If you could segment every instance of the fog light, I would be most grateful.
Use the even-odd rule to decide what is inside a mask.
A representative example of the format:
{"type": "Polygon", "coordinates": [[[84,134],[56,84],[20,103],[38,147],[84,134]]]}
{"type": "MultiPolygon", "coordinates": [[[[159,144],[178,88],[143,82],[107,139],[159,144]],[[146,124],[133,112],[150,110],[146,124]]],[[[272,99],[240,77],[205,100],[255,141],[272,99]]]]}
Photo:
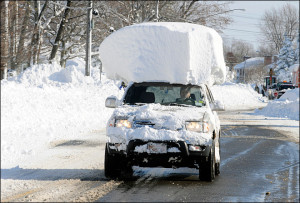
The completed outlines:
{"type": "Polygon", "coordinates": [[[190,151],[205,151],[206,147],[204,146],[190,145],[189,148],[190,151]]]}

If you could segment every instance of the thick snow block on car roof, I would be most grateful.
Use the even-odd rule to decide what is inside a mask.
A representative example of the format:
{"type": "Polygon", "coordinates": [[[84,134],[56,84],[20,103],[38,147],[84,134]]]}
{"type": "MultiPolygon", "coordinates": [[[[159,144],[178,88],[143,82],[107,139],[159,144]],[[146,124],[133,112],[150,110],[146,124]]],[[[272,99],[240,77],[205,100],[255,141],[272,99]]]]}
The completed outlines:
{"type": "Polygon", "coordinates": [[[113,33],[104,40],[100,47],[100,58],[108,78],[122,80],[126,82],[164,81],[165,82],[187,84],[198,84],[202,83],[213,84],[222,84],[225,80],[226,70],[223,53],[222,39],[218,33],[214,30],[204,26],[187,23],[180,23],[161,22],[157,23],[143,23],[125,27],[113,33]]]}

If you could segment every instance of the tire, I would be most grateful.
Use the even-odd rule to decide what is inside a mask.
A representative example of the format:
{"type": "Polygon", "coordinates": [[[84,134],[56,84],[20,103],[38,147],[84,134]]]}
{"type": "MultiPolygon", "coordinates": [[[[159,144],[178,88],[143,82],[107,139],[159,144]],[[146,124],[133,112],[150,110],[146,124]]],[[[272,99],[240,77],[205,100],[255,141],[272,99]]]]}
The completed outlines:
{"type": "Polygon", "coordinates": [[[207,161],[200,163],[199,172],[199,179],[203,181],[207,181],[212,182],[215,178],[216,170],[215,169],[216,164],[215,161],[214,146],[211,150],[207,161]]]}
{"type": "MultiPolygon", "coordinates": [[[[215,174],[216,176],[220,174],[220,168],[221,158],[220,156],[220,161],[215,163],[215,174]]],[[[219,146],[218,151],[219,149],[219,157],[220,155],[220,138],[219,136],[218,142],[219,146]]]]}
{"type": "Polygon", "coordinates": [[[105,153],[104,170],[104,174],[107,178],[114,179],[128,180],[132,179],[133,173],[132,167],[130,163],[130,162],[127,161],[126,157],[124,157],[119,154],[110,154],[108,151],[108,144],[106,144],[105,153]]]}
{"type": "Polygon", "coordinates": [[[109,154],[108,149],[108,144],[106,144],[105,153],[104,170],[104,174],[107,178],[114,179],[118,178],[120,176],[119,159],[119,158],[116,153],[115,155],[109,154]]]}
{"type": "Polygon", "coordinates": [[[215,166],[215,174],[216,176],[220,175],[220,163],[216,163],[215,166]]]}
{"type": "Polygon", "coordinates": [[[132,164],[131,166],[130,162],[126,162],[128,163],[123,163],[123,167],[120,174],[119,179],[124,180],[134,180],[133,177],[133,173],[132,164]]]}

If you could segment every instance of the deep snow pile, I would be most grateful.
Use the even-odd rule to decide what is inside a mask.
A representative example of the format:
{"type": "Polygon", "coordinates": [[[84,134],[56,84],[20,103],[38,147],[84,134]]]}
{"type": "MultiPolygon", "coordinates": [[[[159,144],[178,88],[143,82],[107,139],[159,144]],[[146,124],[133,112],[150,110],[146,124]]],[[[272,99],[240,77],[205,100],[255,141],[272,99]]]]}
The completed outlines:
{"type": "Polygon", "coordinates": [[[212,86],[211,90],[213,94],[215,100],[218,100],[224,103],[225,107],[225,110],[232,110],[251,109],[264,107],[266,104],[266,98],[263,98],[262,95],[257,93],[251,86],[251,85],[231,83],[227,82],[221,85],[216,85],[212,86]]]}
{"type": "Polygon", "coordinates": [[[187,23],[179,23],[162,22],[158,23],[143,23],[125,27],[113,33],[104,40],[100,47],[100,56],[104,69],[107,74],[108,78],[123,80],[127,82],[133,81],[137,82],[150,81],[163,81],[172,83],[193,84],[207,83],[211,84],[221,84],[225,81],[226,71],[223,53],[222,40],[219,34],[214,30],[204,26],[187,23]]]}
{"type": "Polygon", "coordinates": [[[71,65],[64,69],[55,64],[51,65],[47,64],[32,67],[28,69],[20,76],[1,81],[1,163],[2,167],[13,167],[26,162],[26,160],[32,160],[48,149],[52,141],[66,139],[84,139],[85,135],[91,132],[105,127],[107,121],[111,115],[112,109],[105,108],[105,98],[113,94],[119,97],[124,93],[117,88],[118,82],[106,79],[104,75],[100,81],[99,69],[92,69],[92,77],[84,77],[84,67],[77,61],[78,66],[71,65]]]}
{"type": "Polygon", "coordinates": [[[261,115],[272,117],[288,118],[294,120],[299,120],[299,88],[295,88],[297,89],[287,90],[280,98],[269,102],[267,106],[261,110],[255,110],[254,114],[261,115]]]}

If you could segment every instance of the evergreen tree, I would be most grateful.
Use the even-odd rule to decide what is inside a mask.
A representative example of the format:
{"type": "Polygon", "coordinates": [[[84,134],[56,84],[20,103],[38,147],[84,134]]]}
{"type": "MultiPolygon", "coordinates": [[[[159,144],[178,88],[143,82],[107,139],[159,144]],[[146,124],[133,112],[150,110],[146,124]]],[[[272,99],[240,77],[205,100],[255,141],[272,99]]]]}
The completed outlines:
{"type": "Polygon", "coordinates": [[[280,50],[278,57],[278,59],[276,63],[275,73],[278,73],[282,71],[287,71],[289,67],[293,65],[295,62],[295,53],[292,47],[292,43],[290,38],[286,35],[284,37],[284,41],[283,46],[280,50]]]}

